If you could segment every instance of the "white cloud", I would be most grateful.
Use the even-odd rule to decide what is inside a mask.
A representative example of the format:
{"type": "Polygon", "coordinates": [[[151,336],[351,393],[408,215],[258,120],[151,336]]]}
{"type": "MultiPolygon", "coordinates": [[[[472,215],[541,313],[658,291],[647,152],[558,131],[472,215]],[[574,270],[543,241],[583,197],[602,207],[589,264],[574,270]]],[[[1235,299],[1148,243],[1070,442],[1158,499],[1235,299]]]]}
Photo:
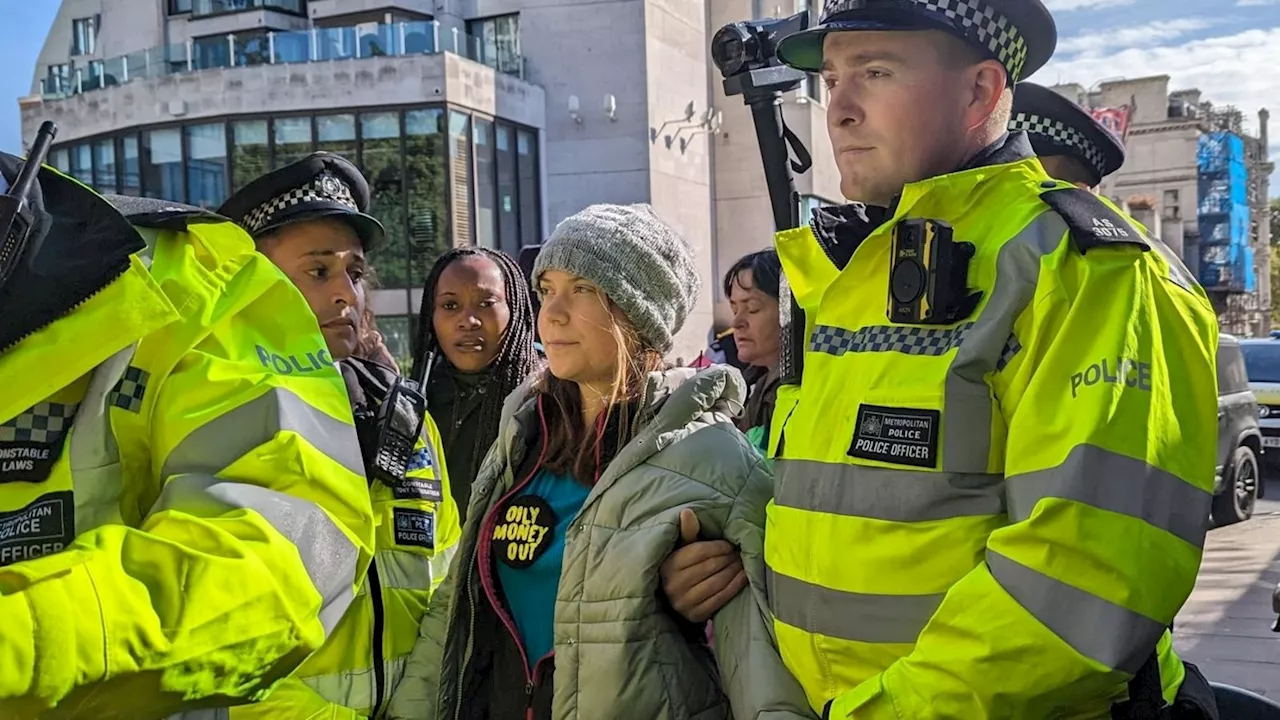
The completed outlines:
{"type": "MultiPolygon", "coordinates": [[[[1088,87],[1101,79],[1132,78],[1159,75],[1170,75],[1170,90],[1196,88],[1202,90],[1202,98],[1218,105],[1234,105],[1244,113],[1247,129],[1256,133],[1258,108],[1266,107],[1274,113],[1270,136],[1272,158],[1280,160],[1280,99],[1280,74],[1273,69],[1280,68],[1280,27],[1247,30],[1236,34],[1154,47],[1130,47],[1107,53],[1087,52],[1054,60],[1030,79],[1043,85],[1074,81],[1088,87]]],[[[1273,192],[1280,195],[1280,177],[1275,177],[1272,184],[1273,192]]]]}
{"type": "Polygon", "coordinates": [[[1206,18],[1184,18],[1180,19],[1156,21],[1142,25],[1122,27],[1064,39],[1058,43],[1056,53],[1095,53],[1114,48],[1138,48],[1182,37],[1186,34],[1210,27],[1214,22],[1206,18]]]}
{"type": "MultiPolygon", "coordinates": [[[[1066,12],[1101,7],[1115,7],[1133,4],[1137,0],[1046,0],[1045,4],[1050,11],[1057,12],[1066,12]]],[[[1256,2],[1260,0],[1239,0],[1243,2],[1256,2]]]]}
{"type": "Polygon", "coordinates": [[[1238,0],[1236,3],[1236,7],[1256,7],[1263,6],[1280,5],[1280,0],[1238,0]]]}

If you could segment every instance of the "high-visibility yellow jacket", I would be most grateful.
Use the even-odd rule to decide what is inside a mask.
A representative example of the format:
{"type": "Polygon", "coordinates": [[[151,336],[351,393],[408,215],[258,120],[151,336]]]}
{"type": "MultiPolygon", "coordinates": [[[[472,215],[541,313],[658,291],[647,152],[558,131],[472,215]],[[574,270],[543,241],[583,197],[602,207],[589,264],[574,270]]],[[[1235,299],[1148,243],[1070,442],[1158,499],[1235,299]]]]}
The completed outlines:
{"type": "MultiPolygon", "coordinates": [[[[1038,162],[1021,150],[1009,161],[908,184],[886,222],[872,226],[841,270],[811,227],[780,233],[775,240],[793,293],[807,317],[802,383],[781,388],[770,443],[776,457],[776,492],[765,536],[771,600],[781,653],[816,708],[842,719],[1104,718],[1157,643],[1164,693],[1171,700],[1185,674],[1166,630],[1193,587],[1201,556],[1214,473],[1217,322],[1210,303],[1174,255],[1111,205],[1047,177],[1038,162]],[[891,230],[902,218],[935,218],[952,224],[955,239],[976,244],[967,284],[985,293],[973,314],[950,325],[901,325],[887,321],[891,230]]],[[[835,232],[842,243],[857,242],[849,226],[835,232]]]]}
{"type": "MultiPolygon", "coordinates": [[[[305,662],[293,677],[279,684],[263,703],[235,708],[229,716],[234,720],[256,719],[269,720],[347,720],[381,716],[402,676],[433,593],[443,579],[461,534],[458,510],[451,495],[441,438],[434,420],[427,414],[406,474],[406,482],[396,489],[376,480],[369,485],[377,525],[376,554],[357,597],[323,647],[305,662]]],[[[353,358],[342,363],[362,362],[353,358]]]]}
{"type": "MultiPolygon", "coordinates": [[[[79,285],[89,299],[0,352],[0,598],[0,718],[159,718],[183,710],[256,701],[325,642],[358,591],[374,547],[374,523],[352,416],[341,378],[330,362],[316,321],[300,294],[235,225],[200,215],[155,218],[144,247],[137,231],[102,198],[52,170],[41,170],[42,201],[56,221],[40,252],[53,252],[43,261],[68,264],[48,281],[72,285],[117,260],[120,268],[95,286],[79,285]],[[95,253],[84,257],[65,254],[70,247],[95,253]]],[[[0,328],[21,297],[0,309],[0,328]]]]}

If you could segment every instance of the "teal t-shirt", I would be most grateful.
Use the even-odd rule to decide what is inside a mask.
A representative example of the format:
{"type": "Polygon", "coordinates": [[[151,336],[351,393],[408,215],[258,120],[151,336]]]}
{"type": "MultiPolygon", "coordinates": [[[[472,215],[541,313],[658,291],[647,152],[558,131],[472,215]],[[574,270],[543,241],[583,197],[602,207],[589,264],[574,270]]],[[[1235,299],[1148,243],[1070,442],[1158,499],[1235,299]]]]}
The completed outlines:
{"type": "Polygon", "coordinates": [[[516,496],[507,500],[498,510],[501,514],[494,528],[492,555],[497,565],[497,577],[531,666],[552,651],[554,609],[563,561],[566,532],[591,490],[571,477],[540,470],[529,484],[516,496]]]}

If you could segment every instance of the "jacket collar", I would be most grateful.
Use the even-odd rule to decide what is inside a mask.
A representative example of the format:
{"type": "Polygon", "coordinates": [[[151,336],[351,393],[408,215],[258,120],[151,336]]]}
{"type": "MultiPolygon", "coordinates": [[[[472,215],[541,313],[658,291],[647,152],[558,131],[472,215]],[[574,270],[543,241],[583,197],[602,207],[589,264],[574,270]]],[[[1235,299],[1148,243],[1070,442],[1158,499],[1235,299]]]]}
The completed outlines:
{"type": "MultiPolygon", "coordinates": [[[[641,428],[609,464],[592,491],[591,498],[603,493],[617,479],[687,434],[691,424],[709,412],[726,414],[726,421],[742,411],[747,389],[740,373],[732,367],[716,365],[699,371],[691,368],[677,368],[651,373],[646,380],[639,420],[641,428]]],[[[536,395],[534,389],[550,370],[544,368],[531,376],[505,399],[498,434],[508,467],[517,467],[523,460],[523,443],[537,431],[536,395]]]]}
{"type": "Polygon", "coordinates": [[[843,268],[860,242],[883,223],[895,215],[905,197],[911,202],[937,185],[949,186],[951,190],[968,189],[987,177],[987,173],[973,171],[1018,162],[1035,156],[1026,132],[1018,131],[1004,134],[993,143],[977,153],[955,172],[906,185],[901,193],[893,199],[889,207],[873,206],[858,202],[838,206],[814,209],[810,224],[815,236],[838,268],[843,268]]]}

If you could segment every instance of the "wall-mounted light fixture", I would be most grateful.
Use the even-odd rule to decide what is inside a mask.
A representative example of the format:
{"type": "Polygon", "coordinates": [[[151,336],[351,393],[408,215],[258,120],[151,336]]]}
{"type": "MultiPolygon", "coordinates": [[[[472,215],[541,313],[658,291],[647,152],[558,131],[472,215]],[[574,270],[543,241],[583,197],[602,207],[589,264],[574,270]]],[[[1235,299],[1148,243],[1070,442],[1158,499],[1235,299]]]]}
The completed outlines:
{"type": "Polygon", "coordinates": [[[612,94],[605,94],[603,101],[603,110],[606,116],[613,122],[617,122],[617,104],[616,97],[612,94]]]}
{"type": "Polygon", "coordinates": [[[722,123],[722,112],[709,108],[706,114],[706,119],[700,124],[699,129],[695,130],[686,137],[680,138],[680,149],[682,154],[686,151],[693,138],[699,135],[708,134],[713,134],[719,131],[722,123]]]}
{"type": "Polygon", "coordinates": [[[570,95],[568,98],[568,112],[570,117],[578,124],[582,124],[583,120],[579,112],[580,108],[579,99],[576,95],[570,95]]]}

